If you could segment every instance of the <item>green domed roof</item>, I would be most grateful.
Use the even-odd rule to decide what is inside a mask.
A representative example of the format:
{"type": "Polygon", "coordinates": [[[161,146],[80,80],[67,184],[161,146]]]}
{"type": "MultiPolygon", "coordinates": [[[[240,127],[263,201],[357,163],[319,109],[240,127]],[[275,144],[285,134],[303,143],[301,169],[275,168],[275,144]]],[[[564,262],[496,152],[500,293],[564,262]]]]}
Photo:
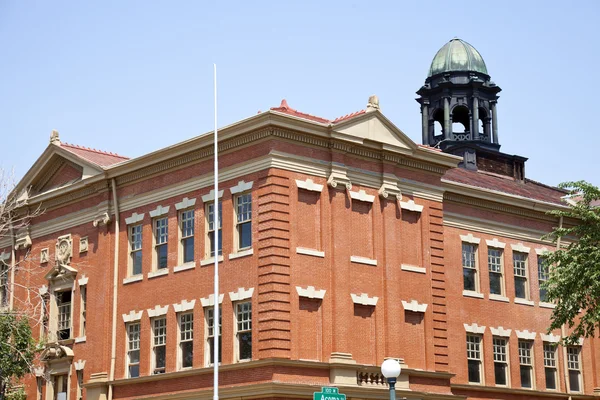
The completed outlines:
{"type": "Polygon", "coordinates": [[[429,72],[428,77],[446,72],[455,71],[472,71],[488,75],[487,69],[484,60],[478,51],[468,43],[458,38],[454,38],[447,43],[438,51],[433,60],[429,72]]]}

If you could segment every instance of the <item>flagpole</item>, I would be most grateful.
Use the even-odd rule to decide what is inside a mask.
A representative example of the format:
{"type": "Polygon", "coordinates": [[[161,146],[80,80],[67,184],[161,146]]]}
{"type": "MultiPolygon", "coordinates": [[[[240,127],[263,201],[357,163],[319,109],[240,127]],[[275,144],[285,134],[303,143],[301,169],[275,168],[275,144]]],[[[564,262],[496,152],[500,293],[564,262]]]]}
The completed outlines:
{"type": "Polygon", "coordinates": [[[217,107],[217,68],[214,63],[214,207],[213,211],[215,227],[214,228],[214,292],[213,347],[214,391],[213,400],[219,400],[219,347],[220,327],[219,323],[220,319],[219,306],[219,268],[218,264],[219,260],[219,229],[220,225],[219,214],[218,175],[218,162],[217,107]]]}

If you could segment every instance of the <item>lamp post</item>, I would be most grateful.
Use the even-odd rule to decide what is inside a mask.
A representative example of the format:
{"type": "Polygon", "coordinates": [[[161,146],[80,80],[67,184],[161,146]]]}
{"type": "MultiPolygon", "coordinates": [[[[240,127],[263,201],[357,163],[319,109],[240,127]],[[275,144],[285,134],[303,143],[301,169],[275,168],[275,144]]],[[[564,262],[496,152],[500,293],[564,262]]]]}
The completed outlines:
{"type": "Polygon", "coordinates": [[[390,396],[390,400],[396,400],[395,389],[395,385],[398,377],[401,371],[401,367],[398,361],[394,359],[387,359],[382,363],[381,367],[381,371],[385,378],[386,378],[389,385],[390,396]]]}

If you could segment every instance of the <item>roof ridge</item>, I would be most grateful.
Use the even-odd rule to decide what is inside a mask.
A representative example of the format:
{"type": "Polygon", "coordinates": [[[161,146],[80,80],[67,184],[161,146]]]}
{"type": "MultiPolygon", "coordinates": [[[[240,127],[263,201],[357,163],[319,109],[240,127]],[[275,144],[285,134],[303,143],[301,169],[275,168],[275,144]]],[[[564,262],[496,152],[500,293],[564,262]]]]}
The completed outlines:
{"type": "Polygon", "coordinates": [[[366,110],[364,109],[357,111],[344,115],[340,117],[335,118],[332,122],[335,123],[343,121],[354,117],[366,113],[366,110]]]}
{"type": "Polygon", "coordinates": [[[319,120],[324,123],[328,123],[332,122],[328,119],[299,111],[290,107],[285,99],[283,99],[279,107],[271,107],[269,110],[282,112],[287,113],[292,115],[303,116],[308,117],[308,119],[319,120]]]}
{"type": "Polygon", "coordinates": [[[569,193],[569,191],[558,187],[545,184],[535,180],[529,178],[525,178],[525,181],[531,182],[540,186],[542,186],[551,189],[566,193],[569,193]]]}
{"type": "Polygon", "coordinates": [[[61,146],[63,146],[94,152],[100,154],[112,156],[121,158],[125,159],[129,159],[129,157],[120,155],[119,154],[107,151],[101,150],[96,149],[88,147],[64,142],[65,143],[61,143],[61,146]]]}

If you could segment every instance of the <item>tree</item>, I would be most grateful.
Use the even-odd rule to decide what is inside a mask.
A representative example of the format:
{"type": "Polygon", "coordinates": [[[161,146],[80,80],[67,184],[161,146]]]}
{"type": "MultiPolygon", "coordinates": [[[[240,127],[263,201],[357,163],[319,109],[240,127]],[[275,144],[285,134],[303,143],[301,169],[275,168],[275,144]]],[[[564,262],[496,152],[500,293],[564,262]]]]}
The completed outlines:
{"type": "Polygon", "coordinates": [[[38,348],[33,338],[28,319],[26,317],[8,313],[2,313],[0,316],[0,399],[4,399],[18,380],[22,378],[31,371],[38,348]]]}
{"type": "Polygon", "coordinates": [[[600,189],[584,181],[561,183],[560,187],[569,190],[570,195],[567,199],[570,206],[569,210],[553,210],[549,214],[559,217],[563,223],[547,236],[559,245],[556,251],[548,254],[544,264],[549,267],[550,273],[546,285],[548,301],[556,301],[549,330],[559,329],[565,324],[571,329],[571,333],[563,339],[563,343],[568,345],[577,343],[580,338],[593,336],[600,323],[600,189]],[[564,247],[564,242],[569,244],[564,247]]]}

